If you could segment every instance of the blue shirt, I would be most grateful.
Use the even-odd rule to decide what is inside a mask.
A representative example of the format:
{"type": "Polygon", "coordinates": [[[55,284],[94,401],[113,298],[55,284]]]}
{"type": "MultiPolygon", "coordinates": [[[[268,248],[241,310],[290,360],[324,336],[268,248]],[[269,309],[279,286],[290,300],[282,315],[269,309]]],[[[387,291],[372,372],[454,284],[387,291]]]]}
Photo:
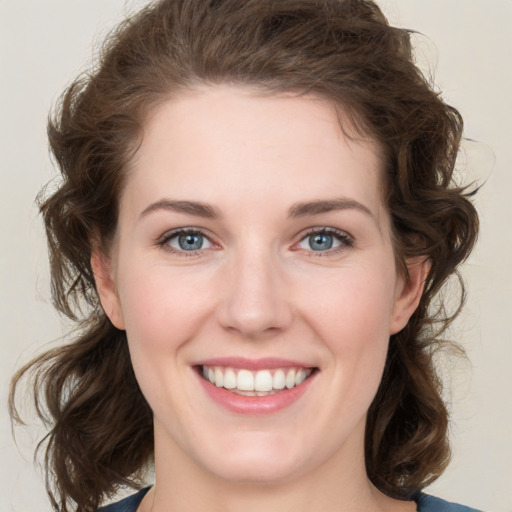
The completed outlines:
{"type": "MultiPolygon", "coordinates": [[[[449,502],[426,494],[420,493],[416,500],[418,507],[417,512],[480,512],[478,510],[461,505],[449,502]]],[[[149,487],[143,489],[136,493],[120,501],[101,508],[98,512],[136,512],[137,508],[140,504],[143,498],[149,489],[149,487]]]]}

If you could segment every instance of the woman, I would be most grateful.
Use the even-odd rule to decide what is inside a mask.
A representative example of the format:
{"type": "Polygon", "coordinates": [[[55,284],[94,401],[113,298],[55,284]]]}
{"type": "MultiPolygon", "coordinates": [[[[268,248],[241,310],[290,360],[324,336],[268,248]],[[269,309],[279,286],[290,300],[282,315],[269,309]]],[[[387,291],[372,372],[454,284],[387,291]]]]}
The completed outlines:
{"type": "Polygon", "coordinates": [[[449,459],[446,412],[431,356],[449,319],[432,313],[432,299],[473,248],[479,222],[465,190],[452,186],[451,178],[462,130],[460,114],[438,97],[412,62],[408,32],[390,27],[375,3],[359,0],[217,0],[166,0],[152,4],[119,27],[106,43],[98,70],[76,81],[66,92],[49,128],[50,144],[64,177],[60,188],[41,204],[49,241],[55,304],[60,311],[81,322],[82,332],[69,345],[47,353],[15,376],[34,370],[38,410],[52,424],[46,454],[49,493],[55,510],[94,511],[122,485],[136,484],[153,464],[156,484],[105,511],[134,510],[147,511],[215,509],[414,511],[469,510],[421,494],[421,489],[441,475],[449,459]],[[88,309],[82,318],[76,310],[85,301],[88,309]]]}

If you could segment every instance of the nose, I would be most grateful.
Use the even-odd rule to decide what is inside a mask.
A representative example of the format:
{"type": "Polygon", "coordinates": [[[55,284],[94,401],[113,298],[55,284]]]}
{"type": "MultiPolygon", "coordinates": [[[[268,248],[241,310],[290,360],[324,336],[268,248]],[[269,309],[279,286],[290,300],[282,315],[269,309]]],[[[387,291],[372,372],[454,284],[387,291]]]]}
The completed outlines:
{"type": "Polygon", "coordinates": [[[218,309],[218,320],[222,327],[251,339],[255,339],[284,331],[291,323],[293,319],[293,310],[281,263],[271,254],[258,254],[249,251],[238,257],[227,266],[222,285],[221,299],[218,309]]]}

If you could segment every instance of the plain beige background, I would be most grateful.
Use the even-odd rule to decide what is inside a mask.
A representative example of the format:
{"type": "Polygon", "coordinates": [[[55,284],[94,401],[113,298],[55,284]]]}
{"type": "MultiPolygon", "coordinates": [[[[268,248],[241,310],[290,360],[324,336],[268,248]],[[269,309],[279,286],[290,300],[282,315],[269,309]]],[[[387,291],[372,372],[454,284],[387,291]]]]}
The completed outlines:
{"type": "MultiPolygon", "coordinates": [[[[463,269],[470,293],[467,306],[452,333],[467,349],[472,365],[454,362],[443,365],[452,393],[454,460],[444,476],[430,488],[429,492],[491,512],[512,512],[512,410],[510,394],[512,390],[512,338],[509,325],[512,314],[512,205],[512,131],[510,127],[512,115],[512,0],[380,0],[380,4],[393,24],[417,30],[427,36],[418,39],[420,60],[429,59],[445,99],[461,111],[465,119],[465,136],[479,142],[466,144],[470,177],[486,183],[475,202],[481,215],[482,227],[478,248],[463,269]]],[[[1,340],[0,381],[2,401],[5,405],[9,377],[20,363],[66,331],[49,303],[46,251],[42,228],[33,201],[40,187],[53,176],[45,138],[47,112],[65,86],[90,60],[92,47],[126,10],[144,4],[140,0],[82,0],[0,0],[0,231],[2,243],[0,254],[0,318],[1,340]]],[[[41,481],[32,466],[31,442],[41,433],[34,429],[19,432],[17,449],[12,441],[6,407],[0,409],[0,511],[19,512],[45,512],[50,510],[41,481]]]]}

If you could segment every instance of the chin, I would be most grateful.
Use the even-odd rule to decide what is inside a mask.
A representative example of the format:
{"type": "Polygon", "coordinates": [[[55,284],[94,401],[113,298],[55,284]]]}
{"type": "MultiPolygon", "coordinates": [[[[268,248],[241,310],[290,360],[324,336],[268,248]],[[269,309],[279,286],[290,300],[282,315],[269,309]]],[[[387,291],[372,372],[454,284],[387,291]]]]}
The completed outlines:
{"type": "Polygon", "coordinates": [[[201,462],[207,471],[224,480],[244,484],[256,483],[265,484],[275,484],[293,479],[299,475],[298,468],[302,473],[305,469],[306,460],[299,456],[300,451],[288,442],[284,442],[278,436],[270,440],[268,434],[253,436],[243,436],[250,438],[242,442],[238,440],[232,442],[229,450],[218,450],[213,454],[201,453],[201,462]]]}
{"type": "Polygon", "coordinates": [[[234,483],[245,484],[275,485],[289,481],[299,476],[297,468],[301,466],[297,463],[288,463],[288,461],[276,460],[276,457],[269,459],[263,460],[261,456],[252,458],[243,455],[232,461],[225,461],[221,464],[209,469],[213,473],[220,479],[234,483]]]}

